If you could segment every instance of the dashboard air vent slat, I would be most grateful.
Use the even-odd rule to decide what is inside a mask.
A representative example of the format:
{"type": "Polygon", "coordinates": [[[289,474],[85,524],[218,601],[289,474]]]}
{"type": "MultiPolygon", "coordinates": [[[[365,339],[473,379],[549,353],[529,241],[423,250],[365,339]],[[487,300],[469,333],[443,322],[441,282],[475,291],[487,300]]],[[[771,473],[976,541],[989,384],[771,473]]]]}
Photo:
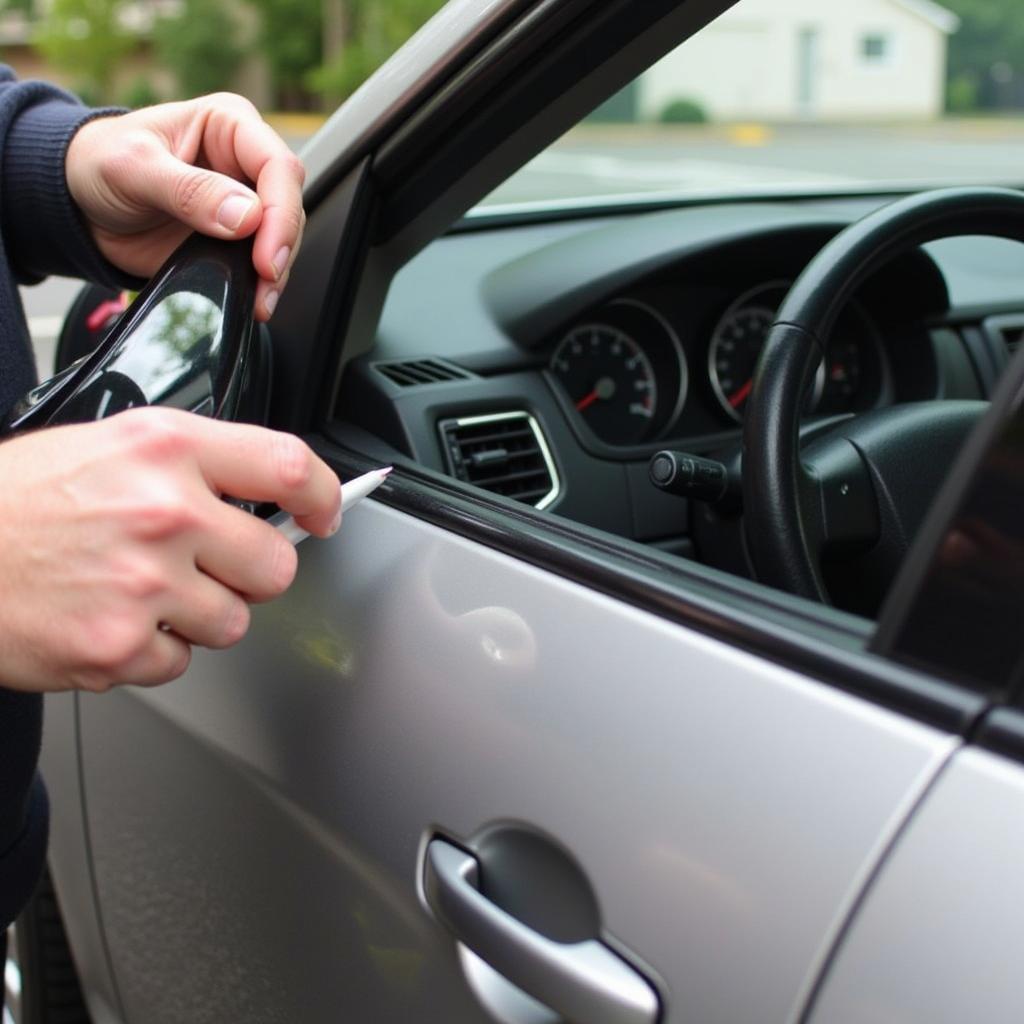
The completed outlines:
{"type": "Polygon", "coordinates": [[[1017,350],[1024,341],[1024,325],[1017,325],[1013,327],[1004,327],[1002,330],[1002,335],[1007,348],[1011,355],[1015,354],[1017,350]]]}
{"type": "Polygon", "coordinates": [[[535,419],[525,411],[445,420],[438,424],[450,472],[458,478],[492,492],[544,508],[553,502],[559,491],[559,481],[548,446],[535,419]]]}
{"type": "Polygon", "coordinates": [[[1008,357],[1012,357],[1024,342],[1024,317],[1020,314],[1015,313],[989,317],[983,321],[982,326],[989,337],[1004,348],[1008,357]]]}
{"type": "Polygon", "coordinates": [[[393,383],[400,387],[406,387],[447,382],[455,380],[468,379],[471,375],[457,366],[435,359],[419,360],[374,364],[375,369],[393,383]]]}

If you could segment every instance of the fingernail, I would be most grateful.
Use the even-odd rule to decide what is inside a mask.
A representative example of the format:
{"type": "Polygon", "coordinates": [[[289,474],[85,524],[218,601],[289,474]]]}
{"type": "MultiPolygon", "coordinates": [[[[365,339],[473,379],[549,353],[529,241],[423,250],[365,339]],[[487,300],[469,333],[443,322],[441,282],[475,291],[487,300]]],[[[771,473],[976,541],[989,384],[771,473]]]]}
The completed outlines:
{"type": "Polygon", "coordinates": [[[279,279],[286,268],[287,268],[291,250],[289,246],[281,247],[272,261],[272,266],[275,275],[275,279],[279,279]]]}
{"type": "Polygon", "coordinates": [[[254,204],[254,199],[240,194],[234,194],[224,200],[217,211],[217,221],[221,226],[230,231],[236,231],[240,226],[254,204]]]}
{"type": "Polygon", "coordinates": [[[267,293],[264,299],[264,303],[268,316],[272,316],[275,310],[279,298],[279,294],[275,289],[267,293]]]}
{"type": "Polygon", "coordinates": [[[329,536],[332,536],[337,533],[340,528],[342,520],[343,511],[340,506],[339,509],[334,520],[333,521],[329,530],[329,536]]]}

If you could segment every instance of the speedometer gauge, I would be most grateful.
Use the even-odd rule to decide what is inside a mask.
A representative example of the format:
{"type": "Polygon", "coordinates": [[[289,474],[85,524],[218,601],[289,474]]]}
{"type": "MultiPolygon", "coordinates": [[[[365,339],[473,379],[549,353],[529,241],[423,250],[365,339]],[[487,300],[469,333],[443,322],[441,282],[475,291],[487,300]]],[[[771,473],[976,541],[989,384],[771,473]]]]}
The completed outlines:
{"type": "Polygon", "coordinates": [[[633,446],[659,437],[678,419],[687,396],[688,372],[682,345],[671,324],[656,308],[634,297],[620,297],[602,305],[567,328],[554,345],[548,364],[560,397],[571,412],[569,421],[587,428],[596,439],[613,446],[633,446]]]}
{"type": "Polygon", "coordinates": [[[624,443],[635,443],[645,436],[657,412],[657,384],[650,360],[636,342],[622,330],[607,324],[593,323],[578,326],[565,336],[551,357],[551,370],[561,382],[575,408],[598,436],[624,443]]]}
{"type": "MultiPolygon", "coordinates": [[[[744,410],[752,388],[754,371],[768,333],[774,321],[777,305],[788,287],[781,283],[762,286],[741,296],[730,306],[716,327],[709,346],[708,369],[711,387],[722,409],[734,419],[742,423],[744,410]]],[[[806,407],[811,408],[820,399],[825,379],[823,365],[818,368],[806,407]]]]}

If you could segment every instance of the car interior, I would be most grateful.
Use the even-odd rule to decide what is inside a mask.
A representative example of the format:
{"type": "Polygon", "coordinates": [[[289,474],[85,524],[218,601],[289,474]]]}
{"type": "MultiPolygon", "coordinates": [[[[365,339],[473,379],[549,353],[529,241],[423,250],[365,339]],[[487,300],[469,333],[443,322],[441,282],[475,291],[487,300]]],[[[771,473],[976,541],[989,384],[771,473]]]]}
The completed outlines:
{"type": "MultiPolygon", "coordinates": [[[[337,397],[337,418],[359,426],[424,467],[589,526],[749,578],[752,574],[741,528],[742,502],[689,500],[658,488],[650,477],[651,458],[664,448],[728,462],[739,456],[742,418],[759,349],[786,293],[813,255],[841,229],[885,202],[877,197],[715,205],[510,226],[485,216],[467,218],[401,269],[389,291],[372,351],[349,363],[337,397]]],[[[842,418],[907,402],[986,399],[1024,329],[1018,283],[1024,256],[1012,242],[969,237],[905,251],[864,284],[844,307],[806,399],[804,430],[811,434],[842,418]],[[979,289],[979,265],[998,267],[998,277],[979,289]]],[[[868,614],[877,613],[877,592],[861,594],[853,587],[842,593],[843,606],[868,614]]]]}

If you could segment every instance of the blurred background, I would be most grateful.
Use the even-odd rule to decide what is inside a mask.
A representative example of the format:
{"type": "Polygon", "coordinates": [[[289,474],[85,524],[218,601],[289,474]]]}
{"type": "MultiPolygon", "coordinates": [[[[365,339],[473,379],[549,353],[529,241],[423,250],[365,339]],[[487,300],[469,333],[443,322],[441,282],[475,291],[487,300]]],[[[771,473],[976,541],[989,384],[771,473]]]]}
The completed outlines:
{"type": "Polygon", "coordinates": [[[317,113],[333,109],[444,3],[440,0],[133,0],[4,0],[0,14],[0,59],[14,67],[21,77],[41,77],[68,86],[91,104],[117,104],[134,107],[226,89],[247,94],[262,110],[317,113]]]}
{"type": "MultiPolygon", "coordinates": [[[[1024,0],[740,0],[735,6],[620,91],[481,202],[488,208],[600,198],[881,191],[947,184],[1024,184],[1024,0]]],[[[138,106],[225,89],[246,94],[296,150],[330,113],[442,6],[442,0],[0,0],[0,58],[24,77],[40,77],[65,85],[90,103],[138,106]]],[[[24,293],[42,374],[48,372],[50,347],[75,284],[53,280],[24,293]]]]}
{"type": "MultiPolygon", "coordinates": [[[[852,5],[816,0],[742,0],[731,12],[598,110],[593,119],[601,123],[635,124],[726,123],[755,118],[770,121],[916,119],[1008,114],[1024,108],[1024,2],[1010,0],[869,0],[852,5]],[[835,47],[839,37],[848,49],[842,56],[835,47]]],[[[324,114],[338,105],[443,4],[441,0],[2,0],[0,7],[0,58],[24,77],[42,77],[68,86],[90,103],[137,106],[224,89],[242,92],[268,112],[324,114]]]]}

